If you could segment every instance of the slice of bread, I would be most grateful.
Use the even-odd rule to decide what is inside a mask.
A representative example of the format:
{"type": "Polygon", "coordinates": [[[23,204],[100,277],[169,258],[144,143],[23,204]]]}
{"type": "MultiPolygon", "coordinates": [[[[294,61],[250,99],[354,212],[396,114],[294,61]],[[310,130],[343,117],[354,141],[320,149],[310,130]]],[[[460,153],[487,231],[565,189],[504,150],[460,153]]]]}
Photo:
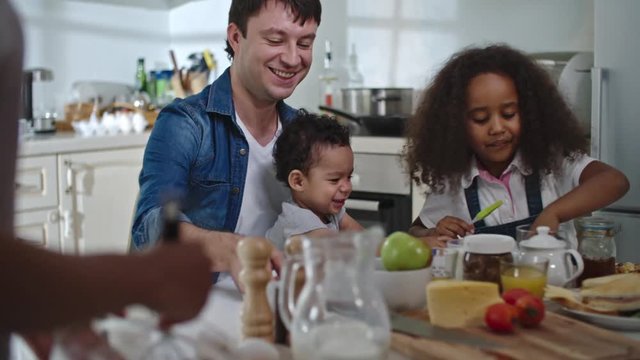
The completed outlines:
{"type": "Polygon", "coordinates": [[[619,274],[585,280],[581,289],[580,294],[583,303],[596,308],[617,311],[630,311],[640,309],[640,274],[636,273],[630,273],[626,274],[619,274]]]}

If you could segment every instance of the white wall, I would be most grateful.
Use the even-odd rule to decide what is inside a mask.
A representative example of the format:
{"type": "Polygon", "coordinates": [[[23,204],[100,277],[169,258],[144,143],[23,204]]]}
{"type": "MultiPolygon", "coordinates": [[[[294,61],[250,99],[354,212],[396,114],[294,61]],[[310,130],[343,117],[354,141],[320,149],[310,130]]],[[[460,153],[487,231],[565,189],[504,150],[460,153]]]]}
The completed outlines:
{"type": "MultiPolygon", "coordinates": [[[[318,78],[321,68],[325,40],[331,40],[337,66],[344,66],[351,42],[356,44],[366,86],[386,87],[395,86],[422,88],[447,58],[463,46],[493,42],[506,42],[525,51],[593,51],[593,1],[589,0],[348,0],[322,0],[323,14],[314,52],[314,64],[309,75],[288,102],[293,105],[315,109],[318,103],[318,78]]],[[[54,86],[59,105],[66,101],[72,82],[79,80],[105,80],[133,83],[136,59],[141,56],[147,58],[147,70],[152,69],[157,61],[169,65],[168,49],[173,48],[181,65],[185,65],[188,54],[208,48],[214,53],[221,71],[229,65],[224,48],[228,11],[230,0],[206,0],[192,2],[169,10],[58,0],[11,0],[23,18],[27,42],[26,67],[45,66],[53,69],[56,78],[54,86]]]]}
{"type": "Polygon", "coordinates": [[[593,51],[593,1],[575,0],[381,0],[323,0],[323,17],[314,52],[315,65],[309,76],[292,97],[291,102],[297,106],[316,107],[319,97],[317,78],[322,67],[324,42],[327,38],[333,42],[334,57],[344,68],[351,42],[356,44],[361,69],[367,87],[412,87],[418,89],[424,88],[433,75],[452,54],[461,48],[475,44],[481,45],[493,42],[504,42],[528,52],[557,51],[593,51]]]}
{"type": "Polygon", "coordinates": [[[169,28],[169,13],[165,10],[153,10],[123,6],[85,3],[57,0],[11,0],[22,19],[26,45],[25,68],[38,67],[47,67],[54,71],[54,80],[50,87],[55,95],[56,109],[61,114],[63,103],[70,101],[71,83],[80,80],[99,80],[120,82],[133,84],[137,57],[147,57],[147,65],[163,59],[168,64],[167,50],[170,39],[169,28]]]}

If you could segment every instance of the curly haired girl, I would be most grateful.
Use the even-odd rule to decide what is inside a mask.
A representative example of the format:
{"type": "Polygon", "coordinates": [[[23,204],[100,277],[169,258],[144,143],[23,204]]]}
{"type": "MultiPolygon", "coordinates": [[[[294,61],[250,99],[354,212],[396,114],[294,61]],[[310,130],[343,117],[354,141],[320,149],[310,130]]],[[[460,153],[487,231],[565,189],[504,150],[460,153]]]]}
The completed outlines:
{"type": "MultiPolygon", "coordinates": [[[[408,141],[403,154],[413,181],[427,185],[429,190],[424,206],[409,231],[417,236],[438,235],[454,237],[472,233],[499,233],[514,236],[516,226],[523,224],[546,225],[555,230],[563,223],[610,204],[624,195],[630,186],[623,173],[587,155],[588,141],[576,118],[547,73],[526,55],[506,45],[494,45],[483,48],[468,48],[454,55],[437,75],[423,96],[408,126],[408,141]],[[504,204],[483,221],[472,224],[471,220],[479,210],[501,199],[504,204]]],[[[570,222],[566,227],[571,245],[576,248],[575,230],[570,222]]]]}

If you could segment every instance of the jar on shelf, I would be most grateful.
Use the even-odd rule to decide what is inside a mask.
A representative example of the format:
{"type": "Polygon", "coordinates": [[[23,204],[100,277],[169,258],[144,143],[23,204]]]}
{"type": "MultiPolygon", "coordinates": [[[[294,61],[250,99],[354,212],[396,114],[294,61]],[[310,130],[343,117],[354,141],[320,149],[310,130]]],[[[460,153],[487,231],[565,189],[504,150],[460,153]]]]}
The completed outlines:
{"type": "Polygon", "coordinates": [[[503,235],[490,234],[467,235],[464,240],[463,277],[464,280],[469,280],[493,282],[500,286],[500,260],[512,260],[512,253],[516,247],[515,240],[511,237],[503,235]]]}
{"type": "Polygon", "coordinates": [[[575,220],[578,242],[578,251],[582,256],[584,263],[584,271],[578,279],[578,286],[581,286],[582,281],[589,278],[599,277],[613,274],[615,273],[616,251],[615,236],[620,230],[620,226],[612,220],[602,217],[586,217],[575,220]]]}

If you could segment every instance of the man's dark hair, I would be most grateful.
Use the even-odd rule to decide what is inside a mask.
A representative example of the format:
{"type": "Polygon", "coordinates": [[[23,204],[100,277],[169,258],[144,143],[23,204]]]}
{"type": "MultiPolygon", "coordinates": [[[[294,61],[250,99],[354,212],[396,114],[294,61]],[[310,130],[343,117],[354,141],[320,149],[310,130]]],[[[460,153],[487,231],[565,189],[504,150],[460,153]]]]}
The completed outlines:
{"type": "Polygon", "coordinates": [[[276,170],[276,178],[288,185],[288,177],[290,172],[297,169],[306,175],[309,171],[319,160],[322,148],[350,146],[350,141],[348,128],[340,124],[332,117],[310,113],[302,109],[292,123],[286,126],[276,142],[273,154],[276,170]]]}
{"type": "MultiPolygon", "coordinates": [[[[228,24],[235,23],[238,27],[243,37],[246,37],[248,19],[259,12],[262,7],[266,6],[267,2],[272,0],[233,0],[230,7],[229,14],[228,24]]],[[[285,8],[290,8],[295,15],[294,22],[299,22],[303,25],[307,20],[312,19],[319,25],[321,20],[321,14],[322,10],[320,0],[273,0],[274,1],[284,3],[285,8]]],[[[225,50],[231,60],[234,56],[234,51],[227,39],[225,50]]]]}

